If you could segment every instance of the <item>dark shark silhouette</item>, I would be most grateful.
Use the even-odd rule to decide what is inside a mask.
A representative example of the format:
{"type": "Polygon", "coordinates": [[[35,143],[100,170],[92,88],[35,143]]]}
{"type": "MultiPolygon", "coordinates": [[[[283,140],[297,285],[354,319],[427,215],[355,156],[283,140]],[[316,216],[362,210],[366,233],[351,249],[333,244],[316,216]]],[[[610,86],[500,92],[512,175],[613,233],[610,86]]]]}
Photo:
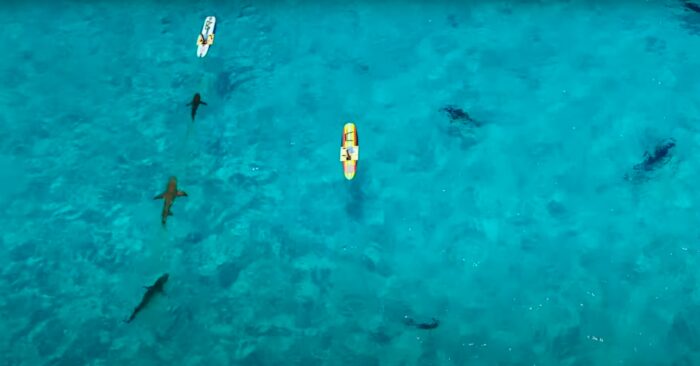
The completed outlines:
{"type": "Polygon", "coordinates": [[[455,122],[457,121],[470,123],[476,126],[480,126],[481,123],[472,118],[469,114],[462,109],[451,105],[447,105],[440,110],[447,113],[449,117],[451,122],[455,122]]]}
{"type": "Polygon", "coordinates": [[[169,178],[168,183],[166,187],[166,191],[154,197],[154,200],[160,199],[164,199],[164,203],[162,213],[162,223],[165,227],[168,216],[172,216],[171,208],[177,196],[178,197],[187,196],[186,192],[178,190],[176,177],[173,176],[169,178]]]}
{"type": "Polygon", "coordinates": [[[200,105],[207,105],[207,103],[201,100],[201,97],[199,93],[196,93],[193,98],[191,102],[186,105],[191,106],[191,113],[192,121],[196,120],[195,119],[196,113],[200,105]]]}
{"type": "Polygon", "coordinates": [[[436,328],[439,326],[439,322],[437,319],[433,318],[432,317],[431,322],[427,323],[419,323],[415,322],[415,320],[411,318],[405,318],[404,323],[409,326],[413,326],[419,329],[427,330],[436,328]]]}
{"type": "Polygon", "coordinates": [[[147,290],[138,306],[135,308],[129,318],[124,321],[127,323],[129,323],[135,319],[136,315],[146,307],[150,302],[156,294],[164,292],[164,286],[169,278],[169,273],[164,273],[166,274],[161,275],[152,286],[144,286],[147,290]]]}
{"type": "Polygon", "coordinates": [[[667,161],[670,156],[671,149],[673,149],[676,144],[674,139],[669,139],[664,141],[663,141],[656,146],[653,153],[645,152],[644,158],[643,162],[635,166],[636,169],[641,169],[647,171],[652,170],[663,163],[667,161]]]}
{"type": "Polygon", "coordinates": [[[694,3],[688,0],[683,0],[684,6],[687,9],[692,11],[696,13],[700,13],[700,5],[694,3]]]}
{"type": "Polygon", "coordinates": [[[633,173],[625,176],[626,180],[637,181],[641,181],[646,179],[646,174],[655,170],[668,162],[671,158],[672,149],[676,146],[676,142],[674,138],[669,138],[658,143],[653,152],[645,151],[643,161],[633,166],[633,173]]]}

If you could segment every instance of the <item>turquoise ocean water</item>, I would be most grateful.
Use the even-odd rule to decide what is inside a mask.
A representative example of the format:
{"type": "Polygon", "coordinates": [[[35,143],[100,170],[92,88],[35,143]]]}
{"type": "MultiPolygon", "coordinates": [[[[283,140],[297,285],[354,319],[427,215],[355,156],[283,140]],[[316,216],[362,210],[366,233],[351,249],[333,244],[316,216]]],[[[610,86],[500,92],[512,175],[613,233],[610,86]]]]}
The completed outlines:
{"type": "Polygon", "coordinates": [[[36,2],[2,3],[3,55],[0,66],[0,365],[700,365],[700,230],[698,213],[700,172],[700,14],[684,9],[680,1],[374,2],[36,2]],[[338,157],[343,124],[356,122],[362,148],[356,179],[345,181],[338,157]],[[661,140],[676,140],[670,157],[638,181],[624,179],[661,140]],[[176,200],[166,230],[159,223],[163,202],[153,200],[173,174],[188,196],[176,200]],[[171,275],[164,291],[132,323],[124,323],[149,286],[165,271],[171,275]],[[205,59],[196,58],[195,40],[207,15],[218,16],[216,40],[205,59]],[[441,109],[449,104],[465,110],[481,125],[452,121],[441,109]],[[205,102],[192,124],[187,105],[197,91],[205,102]],[[439,327],[428,331],[406,325],[407,316],[421,323],[439,319],[439,327]]]}

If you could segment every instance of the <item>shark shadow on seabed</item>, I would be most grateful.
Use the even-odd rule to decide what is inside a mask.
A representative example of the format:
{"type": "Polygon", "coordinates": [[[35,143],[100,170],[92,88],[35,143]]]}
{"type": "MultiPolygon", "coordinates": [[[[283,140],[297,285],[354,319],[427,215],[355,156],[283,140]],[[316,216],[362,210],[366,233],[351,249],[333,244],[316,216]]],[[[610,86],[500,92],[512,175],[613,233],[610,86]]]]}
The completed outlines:
{"type": "Polygon", "coordinates": [[[252,66],[241,65],[239,66],[235,66],[228,70],[222,71],[216,74],[214,84],[214,88],[219,98],[225,100],[235,92],[247,84],[253,83],[258,79],[258,75],[256,73],[256,68],[252,66]]]}
{"type": "Polygon", "coordinates": [[[448,136],[459,140],[460,146],[464,149],[468,149],[473,147],[477,145],[480,141],[479,135],[479,131],[475,129],[464,125],[458,124],[450,124],[447,128],[447,134],[448,136]]]}
{"type": "Polygon", "coordinates": [[[187,127],[185,134],[180,145],[177,147],[175,159],[175,169],[176,175],[182,177],[187,175],[190,161],[195,157],[193,146],[197,140],[197,126],[196,128],[192,122],[187,127]]]}

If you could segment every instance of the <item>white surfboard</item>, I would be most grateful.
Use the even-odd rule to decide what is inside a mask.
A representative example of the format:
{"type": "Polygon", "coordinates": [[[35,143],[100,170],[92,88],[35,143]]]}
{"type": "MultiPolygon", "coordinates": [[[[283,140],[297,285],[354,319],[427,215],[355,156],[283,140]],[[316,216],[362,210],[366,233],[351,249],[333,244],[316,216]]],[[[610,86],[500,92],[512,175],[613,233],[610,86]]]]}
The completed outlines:
{"type": "Polygon", "coordinates": [[[205,20],[202,30],[198,36],[197,41],[197,57],[205,57],[207,54],[210,47],[214,42],[214,39],[216,27],[216,18],[213,16],[208,16],[205,20]]]}

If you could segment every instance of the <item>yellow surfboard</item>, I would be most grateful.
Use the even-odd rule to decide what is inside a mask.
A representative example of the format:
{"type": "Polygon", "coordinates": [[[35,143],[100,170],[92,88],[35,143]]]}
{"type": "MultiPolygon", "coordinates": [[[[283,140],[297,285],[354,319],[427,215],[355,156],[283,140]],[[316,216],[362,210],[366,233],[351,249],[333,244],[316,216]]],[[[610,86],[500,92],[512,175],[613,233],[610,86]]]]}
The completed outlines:
{"type": "Polygon", "coordinates": [[[356,173],[357,165],[359,158],[359,139],[356,127],[354,123],[345,123],[343,130],[343,134],[341,139],[340,156],[340,161],[342,162],[344,174],[346,179],[349,180],[353,179],[356,173]]]}

